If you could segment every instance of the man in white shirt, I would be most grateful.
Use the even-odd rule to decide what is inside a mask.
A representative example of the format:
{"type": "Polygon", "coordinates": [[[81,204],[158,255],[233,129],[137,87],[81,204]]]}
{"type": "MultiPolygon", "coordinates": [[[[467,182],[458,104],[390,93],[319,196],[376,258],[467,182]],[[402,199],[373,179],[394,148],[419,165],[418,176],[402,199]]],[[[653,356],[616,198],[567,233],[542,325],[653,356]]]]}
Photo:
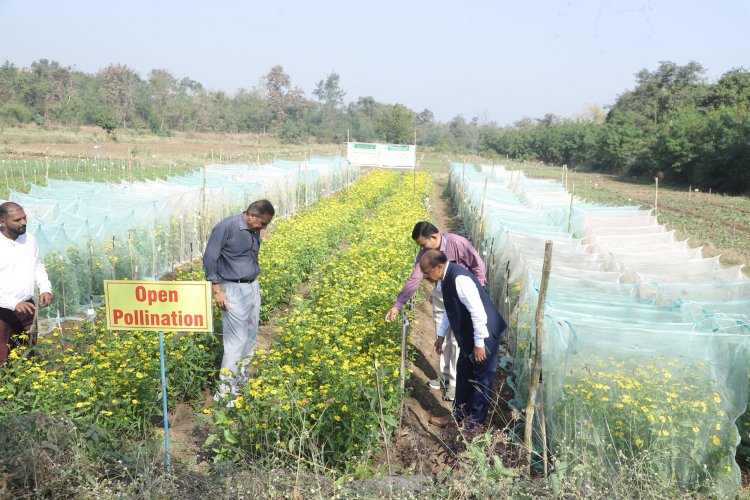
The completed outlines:
{"type": "Polygon", "coordinates": [[[435,351],[441,353],[447,331],[453,330],[460,347],[459,358],[457,364],[456,388],[453,417],[431,417],[430,424],[444,427],[454,420],[470,426],[484,423],[487,416],[499,353],[504,350],[502,335],[507,326],[486,290],[472,273],[457,263],[449,261],[444,253],[431,249],[425,252],[419,263],[424,277],[442,288],[445,311],[441,324],[437,332],[438,337],[435,343],[435,351]]]}
{"type": "MultiPolygon", "coordinates": [[[[34,320],[37,305],[33,301],[35,285],[40,289],[39,301],[42,306],[47,306],[52,302],[51,285],[39,254],[36,240],[31,234],[26,232],[27,224],[27,217],[22,207],[14,202],[0,203],[0,366],[6,362],[12,337],[30,329],[34,320]]],[[[36,339],[30,339],[29,344],[34,345],[36,339]]]]}

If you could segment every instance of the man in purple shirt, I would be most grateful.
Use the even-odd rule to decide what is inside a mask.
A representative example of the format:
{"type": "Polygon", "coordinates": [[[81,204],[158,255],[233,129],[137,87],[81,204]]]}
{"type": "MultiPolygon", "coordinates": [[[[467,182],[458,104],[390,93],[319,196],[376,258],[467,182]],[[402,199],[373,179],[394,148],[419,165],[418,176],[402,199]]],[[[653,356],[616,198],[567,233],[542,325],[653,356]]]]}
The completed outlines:
{"type": "MultiPolygon", "coordinates": [[[[450,261],[459,263],[471,272],[477,279],[482,286],[486,286],[486,272],[484,263],[477,251],[467,239],[459,235],[448,233],[440,233],[434,225],[426,221],[416,223],[412,233],[412,238],[421,248],[416,257],[414,267],[411,274],[392,307],[385,316],[385,321],[393,321],[407,301],[415,295],[423,277],[419,262],[426,251],[431,249],[438,250],[444,253],[450,261]]],[[[459,346],[453,333],[449,329],[439,356],[439,374],[438,379],[429,381],[429,386],[434,389],[444,389],[444,400],[453,401],[455,397],[456,377],[456,370],[459,352],[459,346]]],[[[434,286],[432,295],[433,315],[437,330],[441,323],[445,310],[441,286],[439,282],[434,286]]]]}

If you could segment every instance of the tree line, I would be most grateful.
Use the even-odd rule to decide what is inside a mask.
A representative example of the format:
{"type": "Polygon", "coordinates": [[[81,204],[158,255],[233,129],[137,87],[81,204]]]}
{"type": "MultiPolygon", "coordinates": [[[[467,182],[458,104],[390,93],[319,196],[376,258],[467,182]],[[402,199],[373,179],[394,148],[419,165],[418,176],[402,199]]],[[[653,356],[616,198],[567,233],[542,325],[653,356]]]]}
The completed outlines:
{"type": "Polygon", "coordinates": [[[209,90],[191,78],[177,78],[165,69],[153,69],[145,79],[125,65],[113,64],[91,75],[43,58],[24,69],[7,62],[0,67],[0,125],[35,123],[41,126],[69,125],[97,125],[111,133],[119,128],[148,129],[160,135],[178,131],[271,134],[286,142],[342,142],[349,133],[352,140],[403,143],[417,142],[444,151],[474,153],[519,160],[528,160],[648,178],[658,176],[667,181],[735,193],[750,193],[750,72],[742,68],[730,70],[713,83],[705,81],[705,69],[695,61],[682,66],[664,61],[653,71],[643,69],[635,75],[635,88],[623,92],[606,110],[592,106],[585,116],[563,118],[550,113],[540,118],[524,118],[508,127],[474,117],[468,121],[460,114],[445,123],[436,121],[429,108],[417,113],[402,104],[382,103],[367,95],[345,103],[339,75],[333,71],[317,83],[310,97],[297,87],[282,66],[273,66],[257,85],[232,94],[209,90]]]}
{"type": "Polygon", "coordinates": [[[593,113],[587,118],[564,119],[551,114],[536,120],[526,119],[504,128],[488,127],[480,132],[479,149],[518,159],[532,159],[575,167],[595,168],[603,171],[652,179],[657,176],[666,181],[738,194],[750,194],[750,72],[744,69],[734,69],[725,73],[714,83],[706,83],[703,77],[704,69],[697,61],[681,66],[671,62],[661,62],[655,71],[642,70],[636,73],[636,87],[619,95],[606,113],[593,113]]]}

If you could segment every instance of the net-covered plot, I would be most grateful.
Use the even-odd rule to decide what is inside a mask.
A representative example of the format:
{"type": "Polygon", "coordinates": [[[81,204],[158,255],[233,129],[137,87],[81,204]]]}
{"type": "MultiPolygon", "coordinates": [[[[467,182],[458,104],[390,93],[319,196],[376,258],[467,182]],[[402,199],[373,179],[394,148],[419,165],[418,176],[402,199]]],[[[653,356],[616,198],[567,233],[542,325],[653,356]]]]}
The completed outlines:
{"type": "Polygon", "coordinates": [[[748,391],[748,285],[739,267],[723,268],[717,258],[703,258],[701,251],[679,240],[649,212],[633,207],[603,207],[572,198],[561,183],[531,179],[498,166],[480,168],[455,164],[452,169],[453,190],[470,233],[480,241],[494,281],[491,289],[510,317],[510,359],[504,359],[516,396],[511,404],[522,410],[525,406],[536,334],[535,322],[545,241],[553,241],[552,274],[545,304],[545,333],[543,351],[543,390],[548,437],[556,456],[556,469],[565,473],[584,461],[605,471],[632,466],[635,460],[647,464],[652,473],[690,489],[733,495],[739,486],[740,474],[733,457],[740,438],[735,422],[746,410],[748,391]]]}

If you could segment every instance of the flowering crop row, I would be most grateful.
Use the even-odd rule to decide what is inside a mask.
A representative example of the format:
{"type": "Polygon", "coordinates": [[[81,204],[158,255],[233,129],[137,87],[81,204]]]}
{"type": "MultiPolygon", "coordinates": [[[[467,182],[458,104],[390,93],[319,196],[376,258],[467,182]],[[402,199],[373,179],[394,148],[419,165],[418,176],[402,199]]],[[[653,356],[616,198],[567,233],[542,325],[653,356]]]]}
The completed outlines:
{"type": "MultiPolygon", "coordinates": [[[[411,178],[401,178],[394,192],[349,236],[347,248],[317,268],[311,276],[309,297],[299,297],[290,313],[280,321],[276,342],[268,352],[258,352],[252,363],[256,372],[234,403],[234,407],[213,411],[214,422],[221,432],[209,439],[220,459],[237,458],[249,454],[254,456],[299,457],[331,465],[344,466],[374,448],[383,437],[382,430],[395,427],[401,396],[399,377],[400,351],[400,324],[385,324],[382,318],[409,272],[415,248],[409,237],[414,224],[425,216],[421,201],[429,183],[427,176],[420,176],[416,196],[411,178]]],[[[394,174],[379,176],[379,191],[387,190],[394,174]]]]}
{"type": "MultiPolygon", "coordinates": [[[[350,189],[336,196],[323,199],[311,208],[300,212],[289,218],[276,218],[271,234],[262,244],[259,259],[262,272],[259,278],[261,293],[261,320],[266,320],[281,306],[288,303],[295,290],[308,279],[310,273],[350,235],[364,218],[367,211],[372,209],[394,189],[396,181],[394,177],[382,172],[376,172],[353,183],[350,189]]],[[[206,280],[201,261],[196,261],[177,275],[179,280],[206,280]]],[[[221,319],[218,309],[214,308],[214,329],[220,331],[221,319]]]]}
{"type": "MultiPolygon", "coordinates": [[[[8,364],[0,368],[0,416],[45,412],[67,414],[85,431],[91,430],[93,436],[130,437],[149,433],[154,415],[161,412],[158,367],[158,342],[156,334],[149,332],[125,332],[107,331],[103,325],[84,324],[58,330],[41,338],[34,356],[28,356],[21,350],[14,350],[8,364]]],[[[387,278],[393,280],[387,293],[385,287],[377,291],[390,296],[408,268],[403,258],[414,250],[408,236],[411,224],[422,214],[412,201],[411,184],[391,174],[375,173],[354,184],[348,194],[342,193],[338,199],[327,199],[290,220],[280,220],[262,248],[263,284],[266,316],[287,299],[301,280],[316,268],[322,269],[326,256],[344,241],[348,242],[350,251],[344,261],[367,250],[371,242],[376,242],[375,251],[382,244],[383,263],[378,270],[380,280],[387,278]],[[377,218],[366,218],[376,206],[383,206],[377,218]],[[377,239],[372,236],[374,223],[381,227],[377,239]],[[393,192],[403,201],[394,205],[393,192]]],[[[216,334],[169,334],[165,335],[167,359],[167,372],[170,404],[186,398],[196,398],[213,380],[216,355],[221,352],[220,339],[216,334]]],[[[363,323],[362,316],[347,316],[350,310],[329,309],[322,324],[334,325],[333,318],[356,320],[357,329],[363,323]]],[[[316,297],[331,285],[318,271],[312,295],[316,297]]],[[[179,273],[178,279],[202,279],[200,265],[179,273]]],[[[302,327],[292,319],[302,317],[297,313],[291,313],[283,330],[291,332],[302,327]]],[[[383,302],[367,313],[369,322],[382,317],[383,302]]],[[[377,327],[368,326],[371,338],[377,329],[390,332],[394,326],[385,329],[381,321],[377,327]]],[[[384,383],[391,383],[390,366],[383,364],[384,383]]],[[[387,359],[391,352],[380,347],[372,351],[387,359]]],[[[300,303],[304,315],[309,307],[300,303]]],[[[357,271],[347,271],[358,280],[357,271]]],[[[359,345],[356,350],[365,349],[368,345],[359,345]]],[[[292,386],[291,394],[300,388],[292,386]]],[[[364,427],[372,434],[374,429],[364,427]]]]}
{"type": "MultiPolygon", "coordinates": [[[[0,415],[18,415],[34,412],[65,413],[83,429],[96,428],[122,436],[142,434],[151,423],[151,416],[160,411],[158,336],[152,332],[108,332],[104,326],[85,323],[57,331],[41,339],[33,357],[14,351],[8,364],[1,368],[0,400],[6,401],[0,408],[0,415]]],[[[270,271],[262,276],[264,295],[264,313],[267,317],[333,248],[337,247],[364,214],[392,190],[396,180],[386,174],[374,174],[354,184],[349,191],[336,198],[329,198],[291,219],[281,219],[273,234],[263,246],[262,266],[270,271]]],[[[186,398],[197,398],[214,376],[214,360],[221,349],[219,336],[204,334],[165,334],[169,401],[173,403],[186,398]]],[[[199,262],[178,274],[178,279],[203,280],[204,276],[199,262]]],[[[89,286],[89,273],[97,274],[99,286],[103,279],[114,277],[100,274],[103,266],[96,266],[84,275],[85,283],[78,284],[81,288],[89,286]]],[[[127,254],[118,258],[112,254],[108,260],[113,265],[128,262],[127,254]]],[[[53,278],[65,269],[52,266],[49,271],[53,278]]],[[[85,267],[84,259],[78,257],[77,262],[85,267]]],[[[77,296],[69,285],[70,296],[77,296]]]]}
{"type": "Polygon", "coordinates": [[[551,368],[544,374],[549,385],[563,384],[559,393],[550,388],[547,392],[549,426],[556,446],[557,467],[562,470],[583,463],[605,471],[619,463],[647,463],[653,474],[666,480],[676,481],[682,488],[708,492],[735,492],[739,486],[739,470],[733,456],[740,438],[733,420],[745,409],[733,403],[731,381],[716,382],[721,378],[722,367],[682,356],[669,357],[662,355],[612,357],[605,359],[589,354],[583,367],[570,360],[562,365],[574,366],[565,370],[551,368]]]}
{"type": "Polygon", "coordinates": [[[373,209],[385,197],[391,193],[395,185],[396,178],[383,172],[376,172],[359,180],[346,192],[342,192],[340,196],[327,198],[316,204],[312,209],[304,211],[288,219],[281,219],[274,223],[273,235],[263,243],[259,257],[262,273],[259,279],[262,303],[261,319],[265,319],[282,304],[288,302],[290,296],[308,277],[314,268],[345,240],[365,217],[366,212],[373,209]]]}
{"type": "MultiPolygon", "coordinates": [[[[33,356],[19,349],[12,350],[7,364],[0,368],[0,416],[24,415],[31,413],[67,414],[82,430],[117,437],[131,437],[148,433],[152,415],[160,414],[159,353],[157,333],[108,331],[102,326],[85,323],[57,331],[41,338],[33,356]]],[[[167,333],[165,337],[165,347],[168,352],[167,369],[172,382],[169,386],[170,401],[177,401],[195,394],[206,385],[212,371],[218,339],[211,335],[190,335],[167,333]]]]}

